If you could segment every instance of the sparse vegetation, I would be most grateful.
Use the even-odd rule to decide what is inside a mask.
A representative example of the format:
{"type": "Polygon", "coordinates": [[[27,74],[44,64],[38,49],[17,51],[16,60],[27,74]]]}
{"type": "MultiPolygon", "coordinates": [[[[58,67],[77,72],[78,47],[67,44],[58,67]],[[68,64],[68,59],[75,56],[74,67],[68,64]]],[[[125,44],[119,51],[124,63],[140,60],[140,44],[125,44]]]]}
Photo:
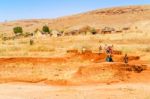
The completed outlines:
{"type": "Polygon", "coordinates": [[[33,33],[27,32],[24,34],[24,38],[25,37],[33,36],[33,33]]]}
{"type": "Polygon", "coordinates": [[[91,31],[91,32],[94,36],[97,32],[95,28],[94,27],[91,31]]]}
{"type": "Polygon", "coordinates": [[[43,26],[42,30],[44,34],[50,34],[51,32],[51,31],[48,26],[44,25],[46,26],[43,26]]]}
{"type": "Polygon", "coordinates": [[[13,30],[16,36],[18,35],[22,35],[23,34],[23,30],[22,27],[14,27],[13,30]]]}
{"type": "Polygon", "coordinates": [[[30,45],[33,45],[34,44],[34,40],[32,39],[30,39],[30,45]]]}

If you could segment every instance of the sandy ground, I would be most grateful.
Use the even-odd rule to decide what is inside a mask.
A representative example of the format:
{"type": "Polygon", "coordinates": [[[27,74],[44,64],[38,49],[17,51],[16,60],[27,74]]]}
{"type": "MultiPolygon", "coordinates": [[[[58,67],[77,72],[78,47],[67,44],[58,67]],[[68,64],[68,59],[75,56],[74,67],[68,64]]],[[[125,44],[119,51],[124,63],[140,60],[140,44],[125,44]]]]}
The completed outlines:
{"type": "Polygon", "coordinates": [[[105,62],[96,63],[98,62],[96,61],[104,58],[105,54],[97,54],[90,52],[82,54],[75,54],[71,55],[61,58],[0,58],[0,82],[1,80],[0,89],[0,99],[121,99],[119,98],[126,99],[150,99],[150,83],[149,76],[150,72],[149,65],[145,65],[148,67],[140,72],[132,71],[128,71],[127,68],[132,70],[132,64],[143,64],[143,61],[139,60],[138,56],[130,56],[129,59],[132,60],[129,66],[127,66],[120,62],[122,59],[122,55],[113,55],[114,59],[118,62],[109,63],[105,62]],[[83,64],[80,64],[82,60],[83,64]]]}
{"type": "Polygon", "coordinates": [[[0,87],[0,99],[150,99],[150,84],[137,83],[125,84],[115,84],[109,85],[103,84],[99,85],[81,86],[65,86],[67,87],[53,86],[42,85],[36,84],[37,85],[32,84],[18,83],[8,83],[6,84],[1,84],[0,87]]]}

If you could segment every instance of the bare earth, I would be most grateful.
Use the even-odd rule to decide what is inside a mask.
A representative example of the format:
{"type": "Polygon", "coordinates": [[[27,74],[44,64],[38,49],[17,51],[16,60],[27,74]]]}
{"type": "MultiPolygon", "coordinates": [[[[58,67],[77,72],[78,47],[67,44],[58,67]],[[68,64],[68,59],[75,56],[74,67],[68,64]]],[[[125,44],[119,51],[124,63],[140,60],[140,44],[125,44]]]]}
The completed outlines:
{"type": "Polygon", "coordinates": [[[104,84],[87,86],[64,86],[66,87],[55,86],[39,85],[20,83],[8,83],[6,84],[1,84],[0,87],[0,98],[3,99],[121,99],[150,99],[150,84],[137,83],[125,84],[116,84],[108,85],[104,84]]]}
{"type": "Polygon", "coordinates": [[[117,29],[128,27],[131,28],[128,32],[123,31],[120,33],[105,34],[85,35],[81,34],[70,36],[53,37],[47,36],[37,36],[33,38],[34,44],[30,45],[31,38],[20,37],[15,39],[7,40],[0,39],[1,43],[0,44],[0,99],[150,99],[150,81],[149,77],[150,73],[150,44],[149,46],[150,38],[150,6],[148,5],[146,6],[137,6],[121,7],[106,9],[97,10],[85,13],[67,17],[60,18],[52,20],[26,20],[11,22],[0,23],[0,32],[5,33],[12,34],[12,28],[16,26],[22,26],[26,32],[32,32],[46,24],[52,29],[64,30],[75,29],[84,26],[91,26],[100,29],[103,27],[113,27],[117,29]],[[114,62],[110,63],[106,62],[106,54],[103,49],[99,54],[99,46],[105,47],[105,44],[112,45],[114,46],[114,51],[112,57],[114,62]],[[128,64],[125,64],[123,58],[126,53],[128,54],[129,62],[128,64]],[[86,48],[85,52],[81,53],[83,48],[86,48]]]}
{"type": "MultiPolygon", "coordinates": [[[[103,59],[103,54],[96,54],[88,52],[83,54],[73,54],[73,59],[72,59],[67,55],[69,57],[57,58],[1,58],[0,60],[2,65],[0,69],[1,71],[1,76],[0,80],[3,84],[0,84],[0,98],[3,99],[92,99],[121,99],[119,98],[126,99],[150,99],[150,78],[149,80],[150,69],[148,65],[146,68],[141,66],[145,70],[137,74],[134,70],[129,72],[126,68],[130,69],[137,59],[136,65],[139,63],[144,64],[136,57],[130,56],[129,59],[135,60],[129,63],[129,67],[125,65],[120,62],[108,63],[102,62],[97,64],[97,60],[103,59]],[[66,64],[68,60],[73,62],[76,57],[80,58],[81,61],[93,60],[90,63],[92,66],[87,65],[82,67],[74,66],[69,67],[63,66],[57,66],[62,63],[66,64]],[[17,83],[18,82],[24,82],[26,83],[17,83]]],[[[118,61],[122,59],[117,57],[122,55],[113,55],[114,59],[118,61]]],[[[72,53],[71,56],[72,58],[72,53]]]]}

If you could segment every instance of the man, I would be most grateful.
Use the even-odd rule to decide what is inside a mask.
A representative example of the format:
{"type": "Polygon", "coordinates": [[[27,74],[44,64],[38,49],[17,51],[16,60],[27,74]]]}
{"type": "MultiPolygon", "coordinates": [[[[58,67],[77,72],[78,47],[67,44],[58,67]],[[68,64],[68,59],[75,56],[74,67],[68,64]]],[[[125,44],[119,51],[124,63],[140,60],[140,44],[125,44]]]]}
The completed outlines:
{"type": "Polygon", "coordinates": [[[108,51],[106,51],[110,54],[113,54],[113,44],[112,46],[108,46],[108,51]]]}
{"type": "Polygon", "coordinates": [[[113,62],[112,56],[111,55],[107,55],[106,60],[106,62],[113,62]]]}
{"type": "Polygon", "coordinates": [[[128,56],[129,55],[125,54],[124,59],[124,63],[127,64],[128,64],[128,56]]]}

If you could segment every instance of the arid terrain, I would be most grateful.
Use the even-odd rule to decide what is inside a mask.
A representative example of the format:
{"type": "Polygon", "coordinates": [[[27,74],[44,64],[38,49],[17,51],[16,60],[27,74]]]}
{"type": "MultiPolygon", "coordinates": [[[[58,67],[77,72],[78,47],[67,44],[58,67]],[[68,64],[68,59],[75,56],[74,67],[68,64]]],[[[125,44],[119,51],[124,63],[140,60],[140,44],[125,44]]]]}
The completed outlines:
{"type": "MultiPolygon", "coordinates": [[[[14,39],[10,39],[6,40],[1,39],[0,48],[0,99],[92,99],[140,99],[150,99],[150,81],[149,77],[150,73],[150,44],[149,46],[150,38],[150,6],[148,5],[146,6],[138,6],[120,7],[104,9],[92,11],[85,13],[61,18],[55,19],[27,20],[0,23],[0,33],[8,33],[8,35],[13,34],[12,27],[18,26],[22,26],[25,32],[33,32],[37,29],[41,29],[43,25],[47,24],[50,27],[48,28],[60,31],[62,30],[66,33],[70,33],[70,35],[64,35],[57,37],[44,36],[40,35],[36,35],[29,37],[18,37],[14,39]],[[113,51],[112,56],[114,62],[106,62],[107,55],[104,49],[106,44],[113,47],[113,51]],[[96,34],[92,34],[88,35],[80,32],[83,27],[91,27],[96,29],[96,34]],[[125,54],[128,54],[129,63],[127,64],[124,63],[124,58],[125,54]],[[74,31],[74,30],[80,34],[73,35],[70,31],[74,31]],[[113,28],[113,31],[109,30],[104,30],[105,27],[113,28]],[[31,46],[30,42],[31,38],[34,42],[31,46]],[[99,52],[99,46],[103,49],[99,52]]],[[[88,28],[84,28],[84,31],[88,28]]]]}
{"type": "Polygon", "coordinates": [[[146,6],[136,6],[120,7],[108,8],[95,10],[93,11],[83,13],[70,16],[67,16],[63,17],[54,19],[50,19],[28,20],[24,20],[7,22],[7,21],[0,24],[0,32],[3,33],[13,33],[12,28],[16,26],[22,26],[26,33],[27,32],[32,32],[36,30],[42,28],[42,26],[46,24],[47,25],[51,28],[50,29],[62,30],[64,31],[78,29],[85,26],[89,26],[94,27],[100,29],[104,27],[112,27],[117,29],[115,30],[121,30],[121,28],[129,27],[133,30],[130,31],[148,31],[149,29],[150,23],[149,25],[150,11],[150,6],[148,5],[144,5],[146,6]]]}

